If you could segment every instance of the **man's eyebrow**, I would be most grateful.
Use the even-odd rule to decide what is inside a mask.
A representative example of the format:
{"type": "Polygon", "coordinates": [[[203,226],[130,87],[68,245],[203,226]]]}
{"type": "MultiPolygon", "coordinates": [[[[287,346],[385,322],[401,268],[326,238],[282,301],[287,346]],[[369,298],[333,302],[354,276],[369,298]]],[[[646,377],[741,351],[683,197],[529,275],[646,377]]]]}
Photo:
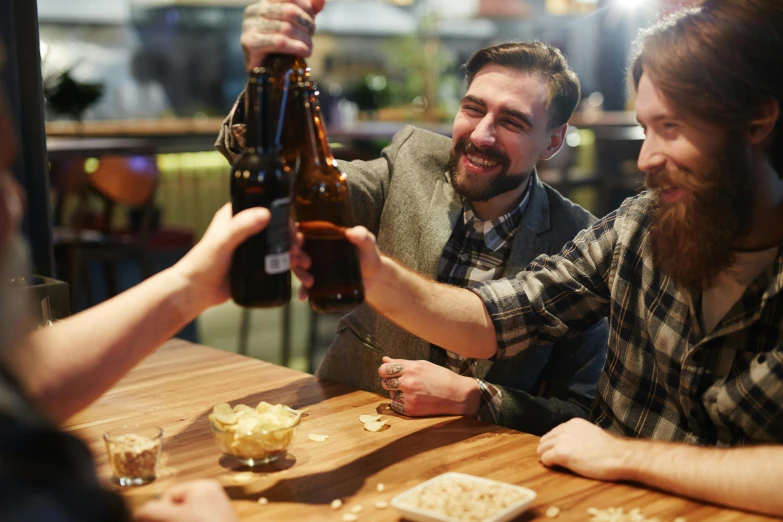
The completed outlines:
{"type": "Polygon", "coordinates": [[[650,124],[656,123],[663,120],[680,120],[677,117],[669,113],[658,113],[647,119],[643,118],[639,118],[638,112],[634,119],[639,126],[644,126],[650,124]]]}
{"type": "Polygon", "coordinates": [[[525,126],[529,127],[533,127],[532,119],[532,115],[510,108],[505,107],[501,109],[501,112],[505,114],[513,117],[522,121],[525,126]]]}
{"type": "Polygon", "coordinates": [[[466,101],[474,103],[479,105],[483,107],[486,107],[486,103],[482,100],[481,99],[469,94],[463,97],[462,102],[466,102],[466,101]]]}
{"type": "MultiPolygon", "coordinates": [[[[501,110],[502,113],[520,120],[526,127],[533,127],[532,119],[532,115],[513,109],[504,106],[501,110]]],[[[483,108],[486,108],[486,103],[482,100],[472,95],[465,95],[462,100],[462,102],[470,102],[479,105],[483,108]]]]}

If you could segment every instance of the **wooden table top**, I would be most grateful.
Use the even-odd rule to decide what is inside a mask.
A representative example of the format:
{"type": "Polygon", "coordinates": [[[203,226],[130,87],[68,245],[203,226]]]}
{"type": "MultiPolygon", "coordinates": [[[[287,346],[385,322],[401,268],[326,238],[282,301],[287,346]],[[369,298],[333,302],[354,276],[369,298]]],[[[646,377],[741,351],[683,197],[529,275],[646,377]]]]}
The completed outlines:
{"type": "Polygon", "coordinates": [[[212,477],[223,483],[242,521],[298,520],[340,520],[354,505],[364,506],[358,521],[391,521],[400,519],[395,509],[376,510],[376,501],[388,501],[399,493],[443,472],[456,471],[522,485],[539,493],[529,511],[518,520],[549,520],[544,514],[550,506],[560,507],[559,521],[588,520],[587,508],[641,508],[644,515],[666,521],[685,516],[688,521],[750,521],[771,519],[723,509],[634,486],[593,481],[541,466],[536,455],[538,437],[460,417],[403,418],[390,411],[388,398],[317,379],[311,375],[223,351],[176,340],[166,343],[86,410],[71,418],[64,427],[86,440],[95,455],[100,478],[110,488],[110,476],[102,434],[107,430],[129,424],[165,429],[160,477],[150,484],[122,491],[131,505],[137,505],[180,481],[212,477]],[[284,461],[256,469],[250,482],[237,481],[238,473],[248,471],[222,455],[213,440],[207,417],[216,402],[255,404],[262,400],[305,410],[299,430],[284,461]],[[365,431],[358,416],[377,412],[392,417],[388,429],[377,433],[365,431]],[[345,503],[339,511],[331,510],[330,502],[338,497],[345,503]],[[309,441],[308,434],[328,434],[325,442],[309,441]],[[270,503],[259,506],[257,499],[264,496],[270,503]],[[383,492],[376,491],[378,482],[386,485],[383,492]]]}

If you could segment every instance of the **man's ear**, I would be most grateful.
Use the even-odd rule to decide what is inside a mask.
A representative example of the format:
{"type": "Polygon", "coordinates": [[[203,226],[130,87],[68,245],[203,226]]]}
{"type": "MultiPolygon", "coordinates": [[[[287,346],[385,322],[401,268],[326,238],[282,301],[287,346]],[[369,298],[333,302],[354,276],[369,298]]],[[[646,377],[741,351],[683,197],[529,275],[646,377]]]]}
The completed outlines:
{"type": "Polygon", "coordinates": [[[569,125],[566,123],[547,131],[549,132],[549,145],[541,155],[539,159],[548,160],[554,156],[561,148],[565,140],[566,133],[569,125]]]}
{"type": "Polygon", "coordinates": [[[748,142],[752,145],[766,145],[771,138],[776,125],[780,116],[780,106],[778,102],[775,98],[770,98],[759,107],[758,116],[749,122],[747,129],[748,142]]]}

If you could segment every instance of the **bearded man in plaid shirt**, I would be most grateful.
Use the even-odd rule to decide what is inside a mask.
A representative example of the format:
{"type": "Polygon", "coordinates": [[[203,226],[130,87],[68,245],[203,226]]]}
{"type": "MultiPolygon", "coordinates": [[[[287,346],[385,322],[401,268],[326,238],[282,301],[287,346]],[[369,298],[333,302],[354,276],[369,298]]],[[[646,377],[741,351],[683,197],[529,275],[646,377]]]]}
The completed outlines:
{"type": "MultiPolygon", "coordinates": [[[[620,208],[577,235],[557,256],[541,256],[513,278],[487,282],[468,290],[429,282],[378,253],[372,235],[357,226],[347,235],[359,247],[368,302],[397,324],[464,357],[504,359],[534,345],[574,335],[599,318],[608,317],[610,332],[608,353],[590,423],[579,418],[564,423],[542,437],[538,452],[543,465],[564,467],[593,479],[634,481],[709,502],[783,516],[783,349],[783,131],[780,114],[783,98],[783,2],[766,0],[706,0],[700,7],[680,12],[642,34],[630,74],[636,90],[636,117],[647,134],[637,163],[647,176],[647,191],[624,202],[620,208]]],[[[382,368],[394,375],[395,367],[382,368]]]]}

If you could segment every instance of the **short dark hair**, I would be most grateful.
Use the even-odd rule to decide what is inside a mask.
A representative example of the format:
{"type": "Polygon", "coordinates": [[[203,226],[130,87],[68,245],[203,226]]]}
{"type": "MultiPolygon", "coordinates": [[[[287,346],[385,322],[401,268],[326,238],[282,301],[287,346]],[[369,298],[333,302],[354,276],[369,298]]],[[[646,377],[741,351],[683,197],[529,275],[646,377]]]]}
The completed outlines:
{"type": "MultiPolygon", "coordinates": [[[[758,117],[760,107],[771,99],[775,99],[783,111],[783,2],[767,0],[706,0],[701,6],[680,11],[640,34],[630,72],[636,90],[643,74],[647,74],[666,99],[683,113],[733,131],[744,129],[750,121],[758,117]]],[[[780,116],[775,126],[773,139],[767,150],[777,173],[783,177],[783,135],[780,116]]]]}
{"type": "Polygon", "coordinates": [[[493,64],[516,70],[524,73],[539,74],[548,80],[548,97],[546,109],[550,112],[549,124],[550,128],[567,123],[578,105],[581,95],[580,82],[575,72],[569,68],[567,61],[561,50],[538,41],[532,42],[510,42],[484,48],[474,53],[465,65],[467,73],[467,82],[469,87],[479,70],[493,64]]]}

